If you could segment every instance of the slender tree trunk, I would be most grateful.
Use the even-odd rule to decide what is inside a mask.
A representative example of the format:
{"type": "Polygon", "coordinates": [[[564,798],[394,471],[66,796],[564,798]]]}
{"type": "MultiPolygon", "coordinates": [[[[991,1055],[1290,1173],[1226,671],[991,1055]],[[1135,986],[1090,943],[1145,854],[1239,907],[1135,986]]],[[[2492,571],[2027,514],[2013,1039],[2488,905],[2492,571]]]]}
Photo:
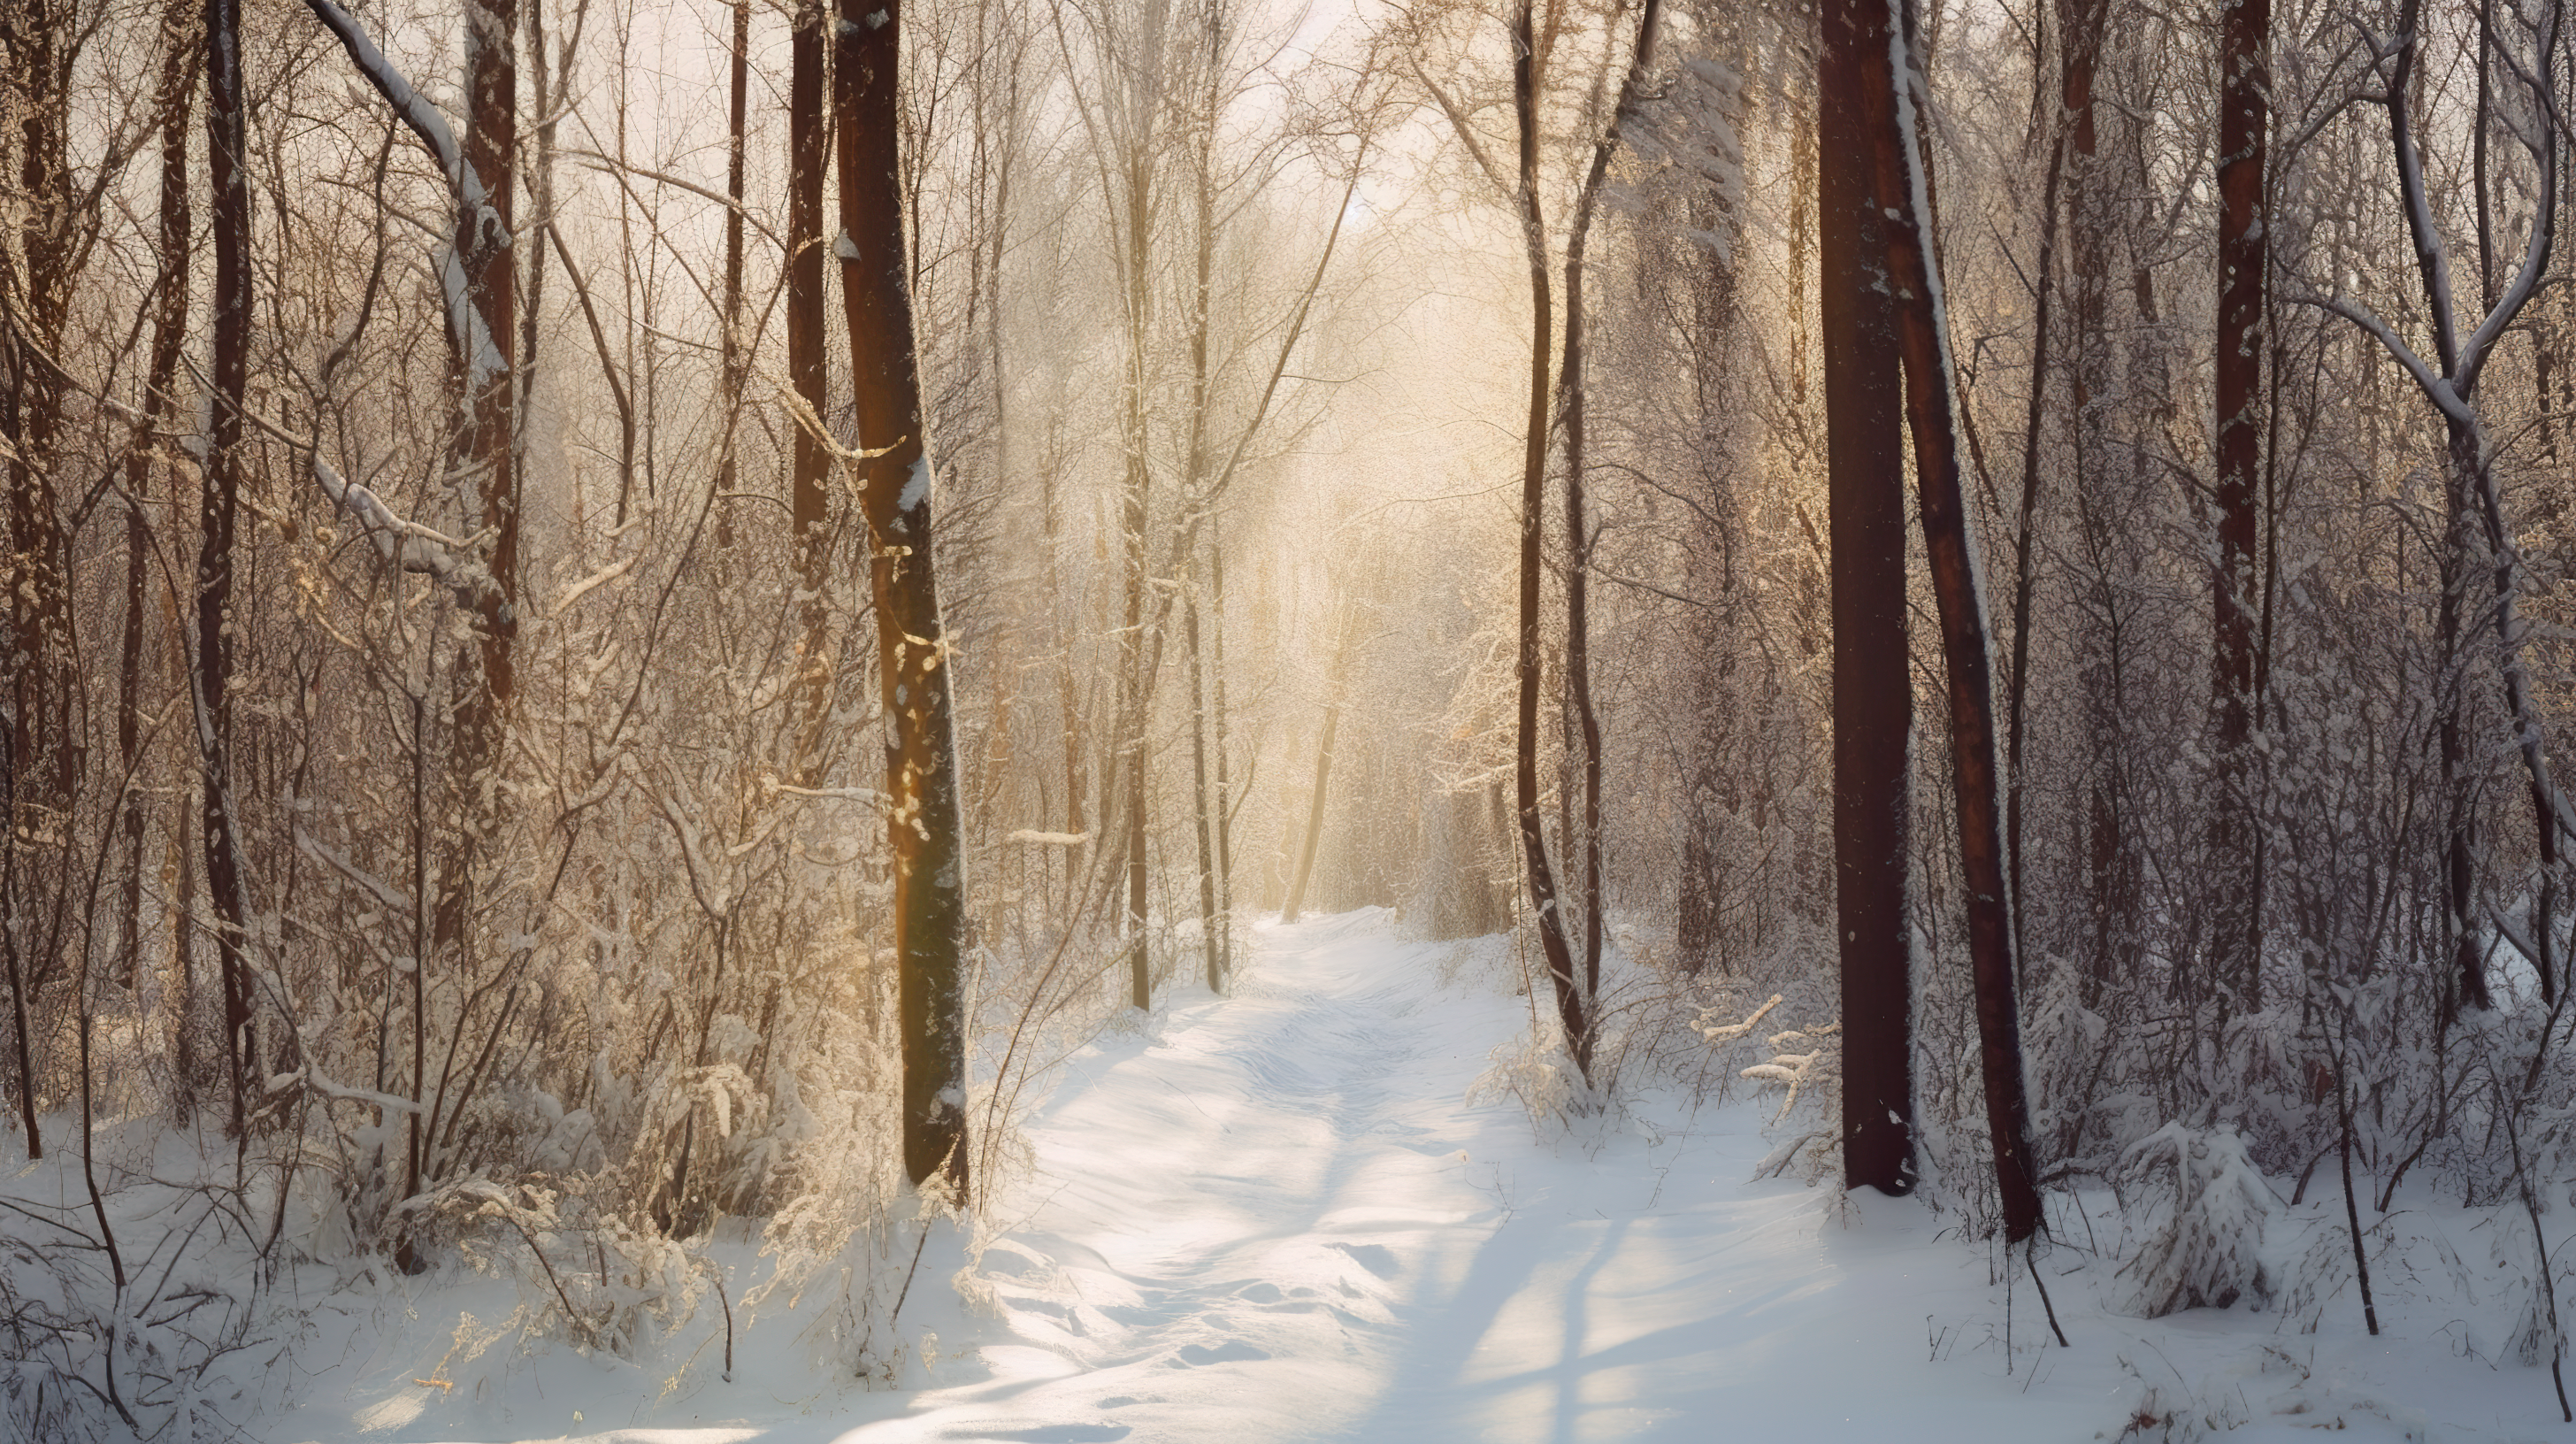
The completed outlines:
{"type": "Polygon", "coordinates": [[[251,988],[244,951],[245,887],[231,774],[230,684],[236,628],[232,625],[234,548],[251,314],[250,230],[245,113],[238,0],[206,0],[208,141],[216,267],[212,302],[213,398],[200,494],[200,545],[195,576],[196,659],[192,677],[203,790],[201,821],[208,893],[215,911],[229,1103],[228,1130],[237,1138],[246,1124],[246,1094],[254,1061],[251,988]]]}
{"type": "Polygon", "coordinates": [[[948,649],[935,584],[931,483],[909,287],[898,144],[900,0],[840,0],[835,75],[842,229],[849,242],[842,277],[861,445],[885,453],[862,463],[861,507],[870,534],[870,580],[878,624],[891,852],[895,861],[895,924],[903,1066],[903,1129],[906,1174],[918,1185],[938,1173],[962,1203],[967,1187],[964,1018],[965,866],[948,649]]]}
{"type": "Polygon", "coordinates": [[[2270,0],[2234,0],[2220,9],[2219,194],[2219,281],[2215,359],[2218,566],[2213,581],[2215,787],[2211,790],[2211,985],[2249,1009],[2260,1008],[2260,922],[2252,907],[2252,824],[2248,748],[2255,680],[2253,599],[2257,596],[2258,493],[2264,436],[2261,396],[2269,241],[2266,171],[2269,81],[2270,0]]]}
{"type": "Polygon", "coordinates": [[[1211,654],[1216,842],[1219,944],[1218,965],[1221,978],[1233,976],[1231,945],[1232,896],[1231,829],[1234,808],[1228,756],[1226,676],[1224,654],[1224,556],[1221,526],[1215,517],[1210,518],[1209,559],[1211,586],[1211,654]]]}
{"type": "Polygon", "coordinates": [[[1531,0],[1520,0],[1514,15],[1514,108],[1518,141],[1517,202],[1531,286],[1532,325],[1520,527],[1515,799],[1521,849],[1537,926],[1567,1046],[1579,1072],[1589,1082],[1591,1032],[1588,1009],[1575,970],[1553,869],[1546,850],[1537,772],[1538,702],[1543,669],[1541,611],[1546,465],[1549,448],[1550,357],[1553,316],[1547,238],[1539,186],[1540,159],[1538,65],[1531,0]]]}
{"type": "MultiPolygon", "coordinates": [[[[1193,192],[1195,232],[1195,277],[1191,309],[1191,408],[1184,480],[1184,504],[1194,511],[1187,530],[1195,531],[1199,512],[1212,512],[1218,502],[1207,486],[1207,441],[1212,393],[1210,345],[1212,287],[1217,236],[1215,159],[1224,32],[1222,7],[1211,4],[1205,13],[1205,87],[1194,123],[1193,192]]],[[[1218,928],[1212,811],[1223,806],[1221,795],[1211,802],[1207,744],[1206,683],[1202,657],[1196,576],[1197,546],[1193,539],[1185,555],[1183,607],[1192,737],[1193,799],[1203,962],[1209,990],[1221,991],[1222,979],[1218,928]]]]}
{"type": "MultiPolygon", "coordinates": [[[[1644,0],[1627,70],[1610,116],[1596,143],[1569,228],[1565,264],[1565,327],[1561,376],[1567,473],[1565,510],[1569,555],[1565,584],[1568,628],[1566,678],[1579,743],[1582,792],[1581,853],[1583,862],[1581,939],[1583,992],[1587,1007],[1597,1016],[1602,935],[1601,822],[1601,727],[1592,692],[1589,641],[1588,585],[1591,544],[1586,504],[1587,458],[1585,367],[1585,261],[1590,224],[1609,163],[1652,64],[1662,0],[1644,0]]],[[[1587,1065],[1592,1041],[1587,1037],[1580,1052],[1587,1065]]]]}
{"type": "Polygon", "coordinates": [[[790,40],[788,218],[785,290],[788,376],[800,410],[791,447],[791,512],[802,635],[798,660],[802,712],[796,744],[796,770],[812,783],[824,749],[832,679],[827,612],[829,549],[827,494],[832,455],[824,430],[828,418],[825,280],[824,191],[829,160],[827,130],[833,119],[825,104],[826,31],[829,21],[829,0],[797,0],[790,40]]]}
{"type": "Polygon", "coordinates": [[[1203,959],[1207,984],[1211,992],[1222,992],[1223,980],[1217,904],[1213,814],[1224,805],[1221,795],[1211,799],[1207,734],[1206,675],[1202,657],[1199,606],[1195,592],[1183,599],[1185,637],[1190,686],[1193,763],[1193,789],[1203,959]]]}
{"type": "Polygon", "coordinates": [[[2061,215],[2060,202],[2070,150],[2088,181],[2096,145],[2091,94],[2105,0],[2074,0],[2062,10],[2059,114],[2051,129],[2050,153],[2043,188],[2040,241],[2034,269],[2035,304],[2033,349],[2025,423],[2021,487],[2014,548],[2013,632],[2006,719],[2006,846],[2012,887],[2015,957],[2026,958],[2023,873],[2023,766],[2032,610],[2036,582],[2035,545],[2047,403],[2052,359],[2052,306],[2061,215]]]}
{"type": "Polygon", "coordinates": [[[1151,963],[1148,936],[1148,830],[1146,773],[1151,704],[1145,664],[1145,603],[1151,477],[1147,459],[1146,332],[1149,301],[1148,249],[1150,162],[1141,158],[1130,166],[1127,224],[1129,228],[1128,295],[1129,356],[1124,429],[1126,450],[1121,517],[1125,586],[1121,642],[1121,723],[1117,740],[1121,794],[1118,806],[1131,974],[1131,1003],[1141,1011],[1151,1008],[1151,963]]]}
{"type": "Polygon", "coordinates": [[[1883,274],[1888,252],[1887,212],[1899,198],[1881,195],[1876,157],[1883,123],[1872,118],[1892,94],[1890,15],[1886,0],[1825,0],[1818,71],[1818,211],[1821,267],[1819,348],[1824,359],[1832,578],[1836,895],[1844,1036],[1843,1153],[1846,1185],[1902,1195],[1914,1187],[1910,948],[1906,904],[1908,841],[1907,777],[1912,710],[1905,608],[1905,517],[1896,318],[1883,274]]]}
{"type": "MultiPolygon", "coordinates": [[[[747,372],[743,334],[746,170],[751,0],[733,0],[729,65],[727,183],[720,375],[723,392],[725,445],[719,461],[718,492],[728,496],[739,490],[737,438],[747,372]]],[[[720,552],[731,545],[731,504],[720,500],[716,508],[716,542],[720,552]]]]}
{"type": "MultiPolygon", "coordinates": [[[[158,227],[161,268],[155,284],[152,337],[144,387],[145,413],[175,427],[178,400],[171,392],[186,339],[193,235],[190,189],[189,138],[195,95],[203,68],[202,5],[195,0],[170,0],[162,21],[164,52],[159,101],[162,131],[158,227]]],[[[153,493],[152,473],[159,450],[146,423],[138,421],[126,455],[126,549],[125,616],[120,648],[118,720],[119,760],[129,786],[121,808],[127,865],[120,911],[122,981],[140,1001],[146,801],[136,782],[143,776],[141,695],[149,609],[150,535],[142,500],[153,493]]]]}
{"type": "Polygon", "coordinates": [[[1951,367],[1937,255],[1931,242],[1930,177],[1921,145],[1921,88],[1911,3],[1905,6],[1906,65],[1872,100],[1880,194],[1896,197],[1887,233],[1887,276],[1896,296],[1908,424],[1914,445],[1922,522],[1946,660],[1954,790],[1988,1125],[2008,1242],[2030,1239],[2040,1223],[2019,1037],[2009,884],[2005,854],[1987,623],[1972,530],[1960,475],[1951,367]]]}
{"type": "Polygon", "coordinates": [[[27,843],[66,822],[80,762],[80,742],[71,725],[74,688],[70,579],[55,473],[65,385],[56,371],[69,311],[76,224],[68,142],[77,15],[67,0],[25,0],[0,15],[0,61],[10,70],[9,145],[0,148],[16,160],[12,243],[0,273],[8,304],[0,313],[0,465],[8,489],[6,553],[0,556],[0,587],[8,596],[0,622],[0,851],[0,955],[9,977],[19,1110],[32,1157],[40,1157],[28,996],[56,972],[70,883],[63,867],[27,843]]]}

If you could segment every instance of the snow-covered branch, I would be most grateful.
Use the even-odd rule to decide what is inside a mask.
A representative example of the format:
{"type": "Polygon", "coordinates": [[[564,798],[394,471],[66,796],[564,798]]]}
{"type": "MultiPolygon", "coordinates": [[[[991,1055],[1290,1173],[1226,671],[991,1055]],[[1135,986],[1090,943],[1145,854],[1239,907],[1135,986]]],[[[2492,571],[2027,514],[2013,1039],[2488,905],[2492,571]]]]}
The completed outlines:
{"type": "Polygon", "coordinates": [[[478,217],[489,215],[488,194],[446,120],[409,82],[373,42],[357,19],[332,0],[305,0],[309,9],[335,35],[369,84],[381,94],[432,155],[459,201],[478,217]]]}
{"type": "Polygon", "coordinates": [[[2473,414],[2449,382],[2408,345],[2387,324],[2366,307],[2342,297],[2296,297],[2298,301],[2347,320],[2378,341],[2447,419],[2466,424],[2473,422],[2473,414]]]}
{"type": "Polygon", "coordinates": [[[342,478],[316,451],[310,462],[315,481],[334,503],[354,516],[383,559],[402,570],[428,575],[454,592],[463,605],[477,605],[491,585],[489,573],[472,555],[471,544],[400,516],[368,487],[342,478]]]}

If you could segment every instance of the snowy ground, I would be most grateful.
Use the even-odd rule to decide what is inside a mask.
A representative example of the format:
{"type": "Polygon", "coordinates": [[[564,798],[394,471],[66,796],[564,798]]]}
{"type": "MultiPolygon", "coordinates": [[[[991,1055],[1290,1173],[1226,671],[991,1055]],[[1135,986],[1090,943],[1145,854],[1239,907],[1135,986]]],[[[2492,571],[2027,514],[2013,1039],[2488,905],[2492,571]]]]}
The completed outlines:
{"type": "MultiPolygon", "coordinates": [[[[2045,1262],[2073,1348],[2047,1348],[2032,1289],[1991,1286],[1984,1249],[1951,1238],[1924,1205],[1868,1197],[1839,1220],[1818,1188],[1749,1178],[1764,1152],[1762,1104],[1702,1109],[1650,1094],[1618,1121],[1537,1138],[1516,1102],[1466,1103],[1491,1054],[1528,1027],[1527,1004],[1496,984],[1494,946],[1447,984],[1438,974],[1472,950],[1404,942],[1372,911],[1265,930],[1237,997],[1177,1004],[1145,1035],[1111,1038],[1076,1057],[1034,1125],[1037,1165],[971,1277],[998,1301],[999,1317],[947,1320],[930,1388],[870,1393],[831,1384],[799,1350],[755,1337],[723,1383],[708,1360],[714,1336],[665,1341],[683,1360],[627,1364],[569,1351],[469,1368],[475,1311],[507,1306],[451,1278],[355,1325],[336,1363],[327,1337],[306,1350],[307,1404],[261,1429],[272,1441],[584,1438],[638,1444],[817,1444],[837,1440],[1175,1441],[1351,1440],[1406,1444],[1739,1439],[2074,1440],[2200,1436],[2281,1441],[2320,1427],[2363,1439],[2563,1439],[2546,1368],[2490,1363],[2499,1329],[2461,1312],[2494,1227],[2487,1216],[2419,1209],[2384,1231],[2383,1339],[2363,1339],[2350,1288],[2320,1287],[2297,1311],[2197,1311],[2152,1324],[2105,1313],[2093,1302],[2101,1267],[2070,1247],[2045,1262]]],[[[2267,1252],[2329,1259],[2340,1237],[2340,1199],[2290,1214],[2267,1252]]]]}

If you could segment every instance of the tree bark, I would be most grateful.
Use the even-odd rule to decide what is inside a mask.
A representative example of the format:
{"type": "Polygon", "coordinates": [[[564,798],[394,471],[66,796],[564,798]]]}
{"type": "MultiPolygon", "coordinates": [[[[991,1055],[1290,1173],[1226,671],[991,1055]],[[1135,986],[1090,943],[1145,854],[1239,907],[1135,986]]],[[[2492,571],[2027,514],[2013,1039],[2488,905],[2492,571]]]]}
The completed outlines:
{"type": "Polygon", "coordinates": [[[2032,612],[2036,585],[2035,543],[2042,474],[2041,462],[2052,357],[2052,303],[2061,219],[2060,200],[2071,150],[2086,181],[2096,146],[2091,95],[2105,0],[2072,0],[2063,10],[2058,116],[2054,125],[2043,187],[2040,242],[2034,269],[2035,304],[2033,349],[2025,423],[2021,487],[2014,545],[2013,635],[2006,710],[2006,845],[2012,886],[2015,957],[2027,957],[2023,878],[2023,764],[2032,612]]]}
{"type": "Polygon", "coordinates": [[[1644,0],[1628,65],[1611,114],[1595,144],[1569,228],[1565,257],[1566,309],[1561,376],[1567,472],[1565,510],[1569,555],[1566,576],[1567,641],[1566,680],[1579,744],[1582,787],[1581,839],[1582,977],[1586,1006],[1597,1017],[1603,926],[1601,823],[1601,727],[1591,688],[1588,586],[1591,545],[1586,508],[1587,428],[1585,377],[1585,266],[1589,231],[1608,165],[1619,144],[1623,123],[1635,106],[1652,62],[1662,0],[1644,0]]]}
{"type": "Polygon", "coordinates": [[[1887,231],[1887,277],[1895,296],[1908,425],[1913,441],[1921,516],[1946,661],[1953,781],[1988,1127],[2007,1240],[2015,1244],[2030,1238],[2040,1224],[2016,1004],[2010,893],[2006,864],[1987,622],[1959,462],[1953,384],[1937,255],[1931,242],[1930,179],[1919,119],[1925,95],[1915,60],[1913,6],[1905,5],[1906,67],[1871,99],[1880,194],[1894,198],[1887,231]]]}
{"type": "Polygon", "coordinates": [[[1905,518],[1896,317],[1883,275],[1888,252],[1887,211],[1898,198],[1881,194],[1874,108],[1891,104],[1890,17],[1886,0],[1825,0],[1818,73],[1818,215],[1821,267],[1819,347],[1824,359],[1831,552],[1836,888],[1844,1036],[1843,1153],[1846,1185],[1902,1196],[1916,1181],[1912,1135],[1911,954],[1906,913],[1909,738],[1913,714],[1905,610],[1905,518]]]}
{"type": "Polygon", "coordinates": [[[795,768],[810,784],[822,750],[831,690],[827,612],[823,600],[828,590],[827,488],[831,465],[830,445],[823,432],[828,412],[823,216],[825,180],[829,164],[827,130],[832,118],[825,105],[826,31],[830,18],[827,0],[799,0],[793,15],[790,46],[788,217],[785,288],[788,377],[800,410],[791,445],[791,513],[802,635],[797,663],[802,676],[795,768]]]}
{"type": "MultiPolygon", "coordinates": [[[[1305,894],[1317,852],[1326,809],[1328,784],[1343,701],[1340,690],[1341,658],[1337,655],[1333,695],[1328,703],[1318,745],[1314,782],[1310,794],[1310,808],[1296,867],[1282,912],[1281,923],[1296,923],[1300,918],[1305,894]]],[[[1344,648],[1348,645],[1346,626],[1344,648]]]]}
{"type": "Polygon", "coordinates": [[[1514,16],[1514,110],[1518,142],[1516,200],[1531,281],[1532,325],[1520,526],[1515,783],[1517,824],[1533,910],[1567,1048],[1580,1074],[1589,1082],[1592,1038],[1588,1009],[1575,972],[1555,876],[1546,848],[1537,775],[1538,701],[1542,675],[1541,618],[1546,463],[1549,449],[1550,358],[1553,317],[1547,237],[1539,188],[1538,67],[1531,0],[1520,0],[1514,16]]]}
{"type": "Polygon", "coordinates": [[[58,369],[71,297],[76,224],[69,166],[72,62],[79,43],[74,8],[63,0],[24,0],[0,16],[0,58],[11,74],[6,120],[16,164],[17,207],[9,222],[17,233],[0,266],[0,432],[8,491],[6,554],[0,557],[0,587],[8,597],[0,618],[0,758],[0,956],[9,977],[19,1106],[32,1157],[39,1157],[29,997],[57,970],[71,884],[62,865],[28,843],[67,822],[81,760],[72,714],[75,685],[69,562],[55,479],[65,385],[58,369]]]}
{"type": "MultiPolygon", "coordinates": [[[[153,327],[144,385],[144,416],[175,427],[178,402],[172,391],[187,332],[193,234],[188,141],[196,90],[203,67],[201,5],[192,0],[170,0],[162,21],[164,57],[158,101],[161,128],[158,234],[161,266],[153,295],[153,327]]],[[[145,799],[139,783],[143,776],[141,699],[149,611],[150,533],[143,500],[153,493],[152,473],[159,448],[150,433],[150,422],[138,419],[128,446],[125,467],[126,537],[125,615],[119,657],[118,734],[120,767],[129,784],[121,804],[126,864],[120,911],[120,972],[124,986],[140,997],[145,799]]]]}
{"type": "Polygon", "coordinates": [[[861,463],[861,508],[870,535],[870,581],[878,624],[890,845],[894,857],[905,1168],[916,1186],[938,1174],[961,1203],[968,1187],[964,1014],[965,867],[949,662],[935,579],[930,470],[909,286],[898,148],[900,0],[840,0],[834,83],[844,252],[842,281],[861,446],[884,453],[861,463]]]}
{"type": "Polygon", "coordinates": [[[2255,676],[2257,505],[2263,446],[2261,390],[2269,242],[2266,172],[2269,76],[2270,0],[2233,0],[2220,8],[2218,305],[2214,373],[2218,564],[2213,580],[2214,785],[2210,799],[2212,945],[2209,952],[2212,987],[2250,1009],[2260,1008],[2260,928],[2252,893],[2253,827],[2248,766],[2255,676]]]}
{"type": "Polygon", "coordinates": [[[215,911],[229,1105],[228,1130],[237,1138],[246,1124],[246,1094],[256,1049],[251,1035],[252,997],[244,948],[245,882],[231,774],[232,736],[229,692],[236,630],[232,624],[233,567],[251,311],[250,218],[247,178],[245,91],[242,71],[239,0],[206,0],[208,145],[216,264],[212,306],[212,406],[200,491],[200,545],[195,576],[196,657],[192,677],[202,779],[201,834],[208,894],[215,911]]]}

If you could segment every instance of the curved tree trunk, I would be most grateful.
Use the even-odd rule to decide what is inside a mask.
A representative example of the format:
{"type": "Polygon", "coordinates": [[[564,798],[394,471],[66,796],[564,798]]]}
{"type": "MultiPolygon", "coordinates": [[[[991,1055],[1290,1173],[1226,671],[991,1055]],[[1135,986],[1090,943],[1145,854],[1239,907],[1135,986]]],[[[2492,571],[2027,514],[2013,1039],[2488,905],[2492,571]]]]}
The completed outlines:
{"type": "Polygon", "coordinates": [[[903,1144],[907,1176],[917,1185],[937,1174],[962,1202],[968,1183],[964,1017],[965,863],[947,644],[936,590],[930,468],[909,289],[899,156],[900,0],[840,0],[834,81],[844,251],[842,280],[861,447],[883,452],[858,464],[878,628],[890,842],[895,864],[894,904],[903,1077],[903,1144]]]}
{"type": "Polygon", "coordinates": [[[1520,529],[1515,794],[1518,829],[1533,909],[1567,1047],[1588,1083],[1592,1038],[1585,1001],[1574,968],[1554,873],[1546,849],[1537,775],[1538,701],[1542,669],[1541,618],[1546,460],[1549,448],[1550,344],[1553,314],[1545,225],[1539,191],[1538,94],[1532,0],[1521,0],[1514,18],[1514,106],[1518,137],[1518,204],[1531,285],[1532,327],[1520,529]]]}
{"type": "MultiPolygon", "coordinates": [[[[1931,244],[1930,177],[1921,138],[1919,73],[1911,62],[1871,98],[1881,194],[1895,198],[1888,229],[1887,275],[1897,299],[1896,313],[1923,528],[1945,654],[1953,781],[1988,1127],[2008,1242],[2029,1239],[2040,1225],[2017,1012],[2010,891],[2005,855],[1987,619],[1959,462],[1951,362],[1938,261],[1931,244]]],[[[1911,4],[1905,10],[1906,53],[1915,53],[1911,4]]]]}

